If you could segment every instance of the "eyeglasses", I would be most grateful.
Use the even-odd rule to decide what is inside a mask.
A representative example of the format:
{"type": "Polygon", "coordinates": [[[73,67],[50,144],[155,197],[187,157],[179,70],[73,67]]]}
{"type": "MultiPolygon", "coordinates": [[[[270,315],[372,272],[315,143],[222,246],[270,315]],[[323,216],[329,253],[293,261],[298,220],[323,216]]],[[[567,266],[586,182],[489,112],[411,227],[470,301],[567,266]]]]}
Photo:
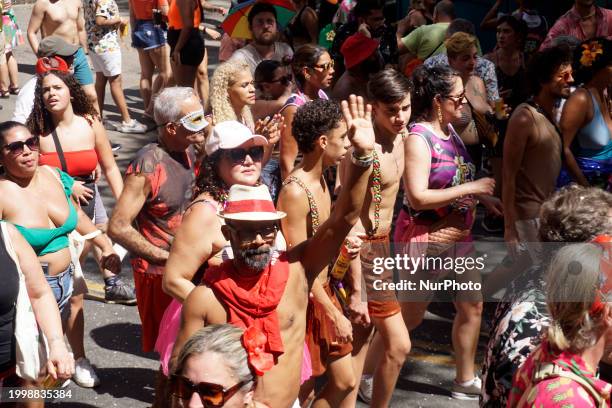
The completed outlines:
{"type": "Polygon", "coordinates": [[[187,130],[193,132],[198,132],[204,129],[208,124],[205,118],[204,112],[203,110],[199,110],[188,114],[179,119],[178,122],[180,124],[187,130]]]}
{"type": "Polygon", "coordinates": [[[462,105],[463,101],[466,97],[465,89],[461,94],[457,96],[451,95],[446,96],[445,98],[451,100],[454,104],[456,108],[462,105]]]}
{"type": "Polygon", "coordinates": [[[197,384],[192,383],[190,380],[178,375],[171,375],[171,387],[173,395],[183,400],[189,400],[194,392],[198,394],[204,407],[222,407],[246,382],[242,381],[229,388],[225,388],[221,385],[207,382],[201,382],[197,384]]]}
{"type": "Polygon", "coordinates": [[[279,79],[268,81],[264,81],[262,82],[272,83],[276,83],[278,82],[282,84],[280,85],[287,86],[292,80],[292,76],[290,75],[286,75],[279,78],[279,79]]]}
{"type": "Polygon", "coordinates": [[[226,221],[226,226],[237,234],[240,241],[243,242],[248,242],[252,241],[259,235],[265,241],[269,242],[274,240],[279,230],[278,225],[272,225],[261,227],[255,229],[251,229],[242,227],[239,229],[226,221]]]}
{"type": "Polygon", "coordinates": [[[26,146],[32,151],[39,151],[39,139],[36,135],[24,141],[17,141],[3,146],[4,149],[8,150],[11,154],[18,155],[22,154],[24,151],[24,147],[26,146]]]}
{"type": "Polygon", "coordinates": [[[264,150],[263,146],[256,146],[249,149],[238,148],[228,149],[223,150],[223,154],[227,157],[235,164],[240,164],[244,163],[247,155],[255,162],[263,160],[264,150]]]}
{"type": "Polygon", "coordinates": [[[313,69],[321,69],[324,73],[324,71],[328,71],[334,68],[334,61],[332,60],[324,64],[320,64],[312,66],[313,69]]]}

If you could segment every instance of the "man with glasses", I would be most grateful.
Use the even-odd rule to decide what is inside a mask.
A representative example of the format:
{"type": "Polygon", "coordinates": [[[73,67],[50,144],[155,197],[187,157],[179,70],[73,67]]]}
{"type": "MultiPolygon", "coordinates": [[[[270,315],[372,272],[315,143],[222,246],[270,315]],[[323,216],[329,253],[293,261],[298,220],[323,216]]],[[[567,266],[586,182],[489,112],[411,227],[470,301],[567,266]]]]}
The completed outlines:
{"type": "Polygon", "coordinates": [[[142,326],[142,349],[146,352],[153,351],[163,313],[172,299],[162,291],[162,279],[171,244],[181,221],[183,212],[190,201],[195,175],[196,156],[192,145],[204,142],[204,129],[208,124],[204,119],[203,109],[199,99],[192,88],[172,87],[163,90],[155,101],[154,110],[155,120],[158,126],[158,141],[147,145],[141,149],[126,170],[124,189],[118,201],[109,224],[109,235],[131,252],[136,294],[142,326]]]}
{"type": "MultiPolygon", "coordinates": [[[[363,103],[363,99],[351,96],[350,103],[343,102],[343,113],[349,130],[348,137],[353,147],[351,162],[346,167],[344,187],[328,220],[319,227],[313,237],[275,256],[275,240],[281,220],[286,214],[276,210],[267,188],[261,185],[256,187],[235,184],[230,189],[224,210],[218,215],[224,219],[223,234],[230,241],[234,257],[218,266],[208,268],[202,285],[195,288],[183,304],[183,323],[174,349],[175,357],[191,335],[205,325],[230,323],[245,328],[257,328],[264,331],[262,343],[252,351],[261,353],[257,361],[251,362],[262,376],[257,381],[255,400],[271,407],[299,406],[297,399],[300,383],[300,368],[302,363],[308,293],[317,275],[336,255],[347,234],[358,218],[361,205],[365,194],[373,160],[374,134],[371,119],[371,108],[363,103]]],[[[253,339],[244,343],[252,346],[257,342],[253,339]]]]}
{"type": "Polygon", "coordinates": [[[554,191],[562,163],[562,138],[555,119],[555,107],[560,99],[566,99],[570,94],[570,86],[573,82],[572,74],[571,55],[566,47],[552,47],[533,55],[527,74],[534,92],[533,97],[526,103],[520,104],[514,111],[508,123],[503,150],[503,176],[502,193],[505,227],[504,238],[511,254],[516,257],[520,251],[527,250],[533,262],[538,263],[541,249],[533,243],[539,242],[539,214],[541,205],[554,191]]]}
{"type": "Polygon", "coordinates": [[[252,74],[254,74],[256,68],[259,63],[264,60],[275,60],[277,61],[290,60],[293,54],[291,47],[288,44],[278,41],[277,20],[276,10],[273,5],[262,3],[257,3],[252,8],[248,16],[249,28],[252,34],[253,40],[251,43],[235,52],[230,59],[230,61],[245,61],[249,66],[252,74]]]}

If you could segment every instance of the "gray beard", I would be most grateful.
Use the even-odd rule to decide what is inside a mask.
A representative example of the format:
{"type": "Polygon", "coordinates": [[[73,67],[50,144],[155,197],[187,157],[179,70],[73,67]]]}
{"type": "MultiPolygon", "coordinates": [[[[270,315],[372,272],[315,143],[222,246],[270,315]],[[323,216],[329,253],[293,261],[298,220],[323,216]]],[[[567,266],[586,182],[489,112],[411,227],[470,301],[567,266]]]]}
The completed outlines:
{"type": "Polygon", "coordinates": [[[272,256],[273,251],[276,249],[273,245],[267,249],[268,250],[259,248],[255,249],[242,249],[234,250],[234,255],[235,259],[239,261],[253,271],[258,272],[262,272],[270,263],[272,256]]]}

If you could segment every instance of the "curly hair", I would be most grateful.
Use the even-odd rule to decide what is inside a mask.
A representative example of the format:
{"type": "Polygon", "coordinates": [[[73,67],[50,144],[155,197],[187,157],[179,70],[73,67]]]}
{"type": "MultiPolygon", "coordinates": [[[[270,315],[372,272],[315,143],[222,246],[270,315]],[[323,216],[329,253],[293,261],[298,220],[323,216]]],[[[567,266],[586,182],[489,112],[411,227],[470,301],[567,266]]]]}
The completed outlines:
{"type": "Polygon", "coordinates": [[[203,193],[207,193],[217,202],[222,203],[229,189],[222,180],[218,172],[218,167],[222,154],[222,150],[217,150],[217,151],[207,156],[202,160],[198,174],[195,183],[193,191],[193,199],[203,193]]]}
{"type": "Polygon", "coordinates": [[[542,204],[540,212],[541,225],[539,230],[540,238],[545,242],[584,242],[589,241],[598,235],[612,231],[612,224],[609,213],[612,206],[612,194],[595,187],[585,187],[574,184],[560,190],[542,204]]]}
{"type": "Polygon", "coordinates": [[[212,109],[213,119],[215,123],[234,120],[241,122],[244,120],[246,126],[252,129],[254,126],[254,120],[249,106],[245,106],[242,110],[241,114],[242,118],[238,118],[234,109],[231,104],[228,92],[229,87],[235,84],[235,77],[241,72],[250,72],[249,66],[245,62],[228,61],[219,65],[214,72],[210,84],[210,104],[212,109]]]}
{"type": "Polygon", "coordinates": [[[297,142],[300,152],[304,153],[308,153],[314,150],[315,141],[321,136],[338,127],[339,123],[343,117],[339,104],[336,102],[328,100],[319,99],[307,103],[297,109],[292,124],[292,133],[297,142]]]}
{"type": "Polygon", "coordinates": [[[43,98],[42,83],[47,76],[52,75],[57,77],[68,87],[71,98],[71,103],[74,114],[84,117],[91,124],[91,118],[99,118],[99,115],[91,102],[81,87],[72,74],[55,71],[50,71],[39,75],[36,83],[34,105],[31,113],[27,120],[26,125],[33,135],[42,135],[49,134],[56,126],[53,121],[51,114],[46,108],[43,98]]]}

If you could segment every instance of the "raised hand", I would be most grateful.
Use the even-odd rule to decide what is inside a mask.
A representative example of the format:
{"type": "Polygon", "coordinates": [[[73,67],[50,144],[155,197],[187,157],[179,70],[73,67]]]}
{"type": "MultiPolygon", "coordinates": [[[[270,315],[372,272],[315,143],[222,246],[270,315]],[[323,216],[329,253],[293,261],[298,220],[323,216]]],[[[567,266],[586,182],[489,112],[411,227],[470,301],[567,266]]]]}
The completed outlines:
{"type": "Polygon", "coordinates": [[[365,103],[361,96],[350,95],[348,101],[342,101],[341,107],[348,129],[348,136],[354,149],[356,155],[360,157],[364,157],[369,155],[373,152],[375,143],[375,136],[372,121],[372,109],[371,105],[365,103]]]}
{"type": "Polygon", "coordinates": [[[269,144],[273,144],[277,143],[280,139],[282,130],[284,127],[284,120],[283,116],[279,114],[275,114],[274,116],[258,120],[255,126],[255,134],[259,134],[267,138],[269,144]]]}

